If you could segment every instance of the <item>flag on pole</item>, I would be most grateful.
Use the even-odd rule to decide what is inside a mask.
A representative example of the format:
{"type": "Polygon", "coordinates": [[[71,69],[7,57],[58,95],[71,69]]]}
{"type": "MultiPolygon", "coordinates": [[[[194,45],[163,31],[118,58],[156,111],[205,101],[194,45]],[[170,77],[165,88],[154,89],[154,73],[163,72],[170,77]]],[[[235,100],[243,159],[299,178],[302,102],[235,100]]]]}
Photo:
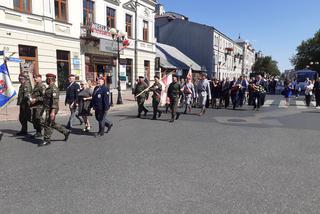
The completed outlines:
{"type": "Polygon", "coordinates": [[[192,70],[191,66],[190,66],[187,76],[188,79],[189,77],[192,81],[192,70]]]}
{"type": "Polygon", "coordinates": [[[170,84],[171,82],[172,84],[173,78],[172,73],[168,74],[162,78],[160,82],[162,86],[162,90],[163,88],[161,95],[161,104],[162,106],[166,104],[167,102],[167,91],[170,84]]]}
{"type": "Polygon", "coordinates": [[[7,67],[5,63],[1,65],[0,66],[0,109],[2,109],[3,108],[13,100],[17,94],[16,90],[15,89],[12,84],[7,67]]]}

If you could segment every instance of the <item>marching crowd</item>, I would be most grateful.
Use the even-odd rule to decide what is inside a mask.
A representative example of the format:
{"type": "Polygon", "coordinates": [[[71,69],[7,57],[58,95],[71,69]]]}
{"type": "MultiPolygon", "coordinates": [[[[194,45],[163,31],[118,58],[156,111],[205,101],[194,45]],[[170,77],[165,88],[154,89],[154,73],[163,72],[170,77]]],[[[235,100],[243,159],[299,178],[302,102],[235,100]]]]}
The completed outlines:
{"type": "Polygon", "coordinates": [[[170,107],[171,112],[171,118],[170,122],[179,119],[181,113],[176,111],[179,105],[184,109],[183,114],[191,113],[192,107],[200,106],[201,110],[197,115],[201,116],[206,113],[206,108],[210,107],[215,108],[228,108],[231,104],[233,109],[243,106],[246,101],[248,105],[252,105],[254,110],[259,110],[264,103],[267,85],[267,81],[260,74],[253,78],[248,79],[244,76],[240,76],[238,79],[234,78],[231,80],[228,78],[220,80],[216,79],[211,80],[207,80],[207,76],[204,72],[199,79],[195,81],[193,81],[191,76],[187,76],[186,80],[183,79],[179,81],[177,77],[173,75],[173,82],[169,85],[167,89],[163,89],[158,76],[154,76],[155,82],[153,85],[148,87],[147,83],[144,81],[144,77],[140,76],[133,93],[137,97],[138,109],[138,113],[137,117],[140,118],[142,111],[145,116],[148,112],[144,105],[145,100],[148,98],[149,91],[153,93],[152,97],[153,115],[152,120],[155,120],[162,115],[158,108],[161,100],[161,94],[162,90],[167,90],[167,94],[166,113],[170,107]]]}
{"type": "MultiPolygon", "coordinates": [[[[106,86],[106,80],[102,77],[98,77],[96,83],[81,81],[79,85],[75,79],[75,75],[69,75],[66,90],[65,105],[69,106],[70,114],[66,127],[56,122],[56,115],[59,110],[59,91],[56,85],[56,75],[47,73],[46,78],[47,87],[42,82],[42,76],[39,74],[34,76],[34,85],[31,84],[30,78],[23,74],[19,74],[19,80],[20,84],[17,102],[20,108],[19,120],[21,124],[21,131],[16,134],[18,136],[24,136],[28,134],[28,122],[32,122],[36,133],[31,137],[36,138],[43,138],[39,146],[49,145],[51,141],[52,130],[54,129],[61,133],[65,136],[64,140],[67,141],[73,127],[73,121],[77,118],[81,125],[84,124],[83,132],[88,132],[92,129],[89,117],[92,116],[91,109],[95,111],[94,115],[98,123],[99,127],[96,137],[102,137],[105,133],[105,128],[107,128],[106,134],[111,130],[113,123],[107,117],[107,113],[110,107],[109,95],[109,90],[106,86]]],[[[246,104],[246,105],[253,106],[253,110],[259,111],[260,107],[264,105],[265,97],[266,93],[275,94],[277,83],[274,79],[266,79],[259,75],[249,79],[245,76],[240,76],[238,79],[234,78],[231,80],[227,78],[220,80],[216,79],[208,80],[206,74],[202,73],[199,79],[193,80],[191,75],[179,80],[178,77],[173,75],[173,80],[166,89],[162,85],[159,76],[154,76],[154,82],[151,86],[142,76],[139,77],[133,90],[138,106],[138,113],[137,117],[140,118],[143,111],[145,117],[149,111],[144,105],[149,96],[152,92],[152,101],[153,113],[152,120],[157,120],[163,113],[159,108],[161,101],[161,96],[163,92],[167,92],[166,106],[165,114],[170,108],[171,114],[171,118],[169,122],[173,122],[179,119],[180,115],[190,113],[195,106],[200,108],[199,116],[205,115],[206,108],[227,108],[231,106],[233,110],[246,104]],[[179,106],[183,111],[178,110],[179,106]]],[[[304,89],[306,105],[309,106],[314,93],[316,100],[316,107],[320,106],[320,77],[315,81],[306,79],[306,85],[304,89]]],[[[288,106],[290,102],[290,98],[294,93],[297,97],[301,91],[297,86],[296,81],[285,80],[284,83],[284,88],[281,93],[286,99],[286,103],[288,106]]],[[[3,135],[0,131],[0,140],[3,135]]]]}

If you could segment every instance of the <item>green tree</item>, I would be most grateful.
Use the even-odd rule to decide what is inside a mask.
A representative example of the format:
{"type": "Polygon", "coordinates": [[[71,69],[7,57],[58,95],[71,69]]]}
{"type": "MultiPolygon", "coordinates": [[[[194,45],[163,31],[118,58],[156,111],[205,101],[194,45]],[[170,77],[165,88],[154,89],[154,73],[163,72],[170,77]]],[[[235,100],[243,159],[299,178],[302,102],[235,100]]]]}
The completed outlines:
{"type": "Polygon", "coordinates": [[[290,60],[292,64],[295,68],[296,70],[303,69],[307,67],[310,67],[310,69],[320,72],[320,29],[319,31],[315,33],[314,37],[307,40],[306,41],[302,41],[300,45],[296,48],[297,54],[293,56],[290,60]]]}
{"type": "Polygon", "coordinates": [[[266,57],[261,57],[257,59],[253,66],[253,69],[254,73],[264,75],[266,74],[270,76],[279,76],[280,74],[280,73],[279,69],[277,65],[277,61],[273,60],[271,56],[264,56],[266,57]]]}

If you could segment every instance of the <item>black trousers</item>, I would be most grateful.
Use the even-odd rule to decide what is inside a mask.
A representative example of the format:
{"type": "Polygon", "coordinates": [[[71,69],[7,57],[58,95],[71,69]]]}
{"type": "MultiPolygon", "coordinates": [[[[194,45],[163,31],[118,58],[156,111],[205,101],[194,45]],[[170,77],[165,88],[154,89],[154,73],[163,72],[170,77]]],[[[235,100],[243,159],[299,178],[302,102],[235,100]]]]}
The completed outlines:
{"type": "Polygon", "coordinates": [[[316,90],[315,92],[316,106],[320,106],[320,90],[316,90]]]}
{"type": "Polygon", "coordinates": [[[312,95],[305,95],[306,105],[309,106],[310,106],[312,95]]]}
{"type": "Polygon", "coordinates": [[[255,108],[259,109],[261,106],[261,93],[255,92],[254,91],[253,98],[253,102],[254,108],[255,108]]]}
{"type": "Polygon", "coordinates": [[[27,123],[29,120],[31,123],[31,110],[28,104],[26,103],[21,103],[20,105],[19,120],[21,124],[22,128],[21,126],[21,131],[23,132],[27,132],[28,128],[27,123]]]}

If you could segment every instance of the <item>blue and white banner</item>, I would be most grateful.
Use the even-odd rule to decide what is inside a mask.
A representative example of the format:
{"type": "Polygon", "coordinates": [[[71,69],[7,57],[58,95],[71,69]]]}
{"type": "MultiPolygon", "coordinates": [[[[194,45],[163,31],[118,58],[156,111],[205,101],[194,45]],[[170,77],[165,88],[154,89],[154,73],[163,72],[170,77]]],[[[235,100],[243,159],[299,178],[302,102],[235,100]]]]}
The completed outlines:
{"type": "Polygon", "coordinates": [[[7,104],[8,104],[16,97],[17,93],[15,89],[12,84],[7,67],[5,64],[1,64],[3,65],[0,65],[0,109],[4,108],[7,104]]]}

